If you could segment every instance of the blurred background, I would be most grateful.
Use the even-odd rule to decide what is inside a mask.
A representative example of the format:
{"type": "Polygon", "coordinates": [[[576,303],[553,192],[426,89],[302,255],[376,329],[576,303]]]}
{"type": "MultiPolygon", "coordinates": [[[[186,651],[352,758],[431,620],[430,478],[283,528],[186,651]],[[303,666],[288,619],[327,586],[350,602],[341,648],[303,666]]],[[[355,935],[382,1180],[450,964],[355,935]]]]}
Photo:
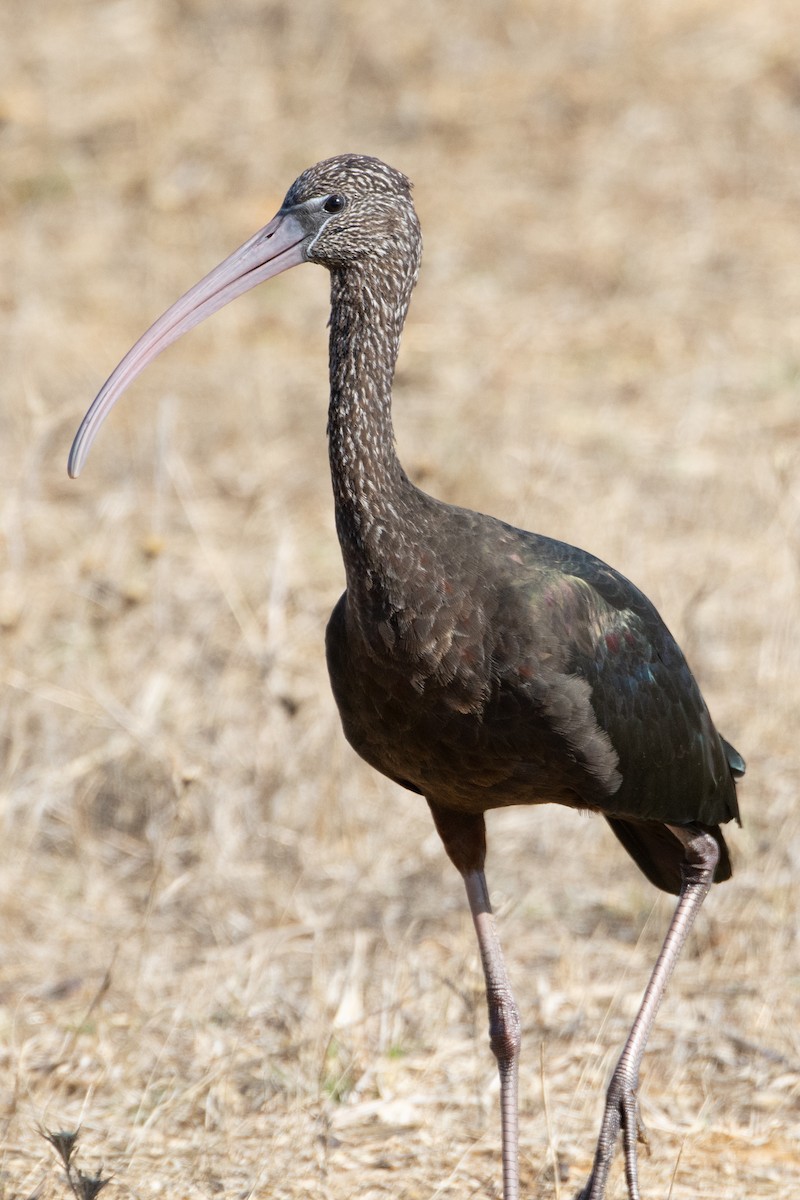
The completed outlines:
{"type": "MultiPolygon", "coordinates": [[[[645,1195],[735,1200],[790,1195],[800,1184],[800,934],[797,921],[800,554],[800,37],[794,0],[685,0],[645,5],[629,0],[385,1],[5,0],[0,10],[0,644],[0,829],[0,1196],[63,1196],[67,1184],[40,1130],[82,1129],[75,1158],[86,1174],[114,1175],[106,1196],[401,1198],[500,1195],[497,1094],[479,965],[461,883],[442,852],[424,803],[367,770],[345,745],[325,678],[323,627],[343,585],[325,452],[327,277],[309,265],[249,295],[175,346],[137,383],[103,430],[80,482],[67,481],[65,459],[76,425],[105,376],[154,316],[272,215],[297,173],[320,158],[349,150],[379,155],[412,177],[427,246],[396,378],[395,418],[402,461],[426,491],[594,550],[650,594],[687,652],[720,728],[748,759],[741,830],[730,831],[736,877],[711,895],[675,977],[645,1060],[641,1103],[652,1146],[641,1167],[645,1195]]],[[[523,1020],[522,1167],[525,1197],[572,1197],[590,1166],[604,1090],[670,913],[599,821],[567,812],[512,810],[490,816],[489,880],[523,1020]]],[[[608,1196],[626,1194],[617,1168],[608,1196]]]]}

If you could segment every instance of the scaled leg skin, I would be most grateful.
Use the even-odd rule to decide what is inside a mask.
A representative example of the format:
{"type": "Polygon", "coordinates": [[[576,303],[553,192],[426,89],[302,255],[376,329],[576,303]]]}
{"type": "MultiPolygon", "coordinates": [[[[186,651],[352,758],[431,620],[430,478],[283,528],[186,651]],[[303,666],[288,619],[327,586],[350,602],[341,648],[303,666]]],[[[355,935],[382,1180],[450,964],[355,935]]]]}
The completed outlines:
{"type": "Polygon", "coordinates": [[[613,1073],[607,1092],[605,1109],[591,1174],[577,1200],[603,1200],[619,1133],[623,1134],[626,1178],[630,1200],[641,1200],[638,1179],[637,1143],[643,1131],[639,1119],[637,1093],[640,1067],[647,1040],[679,955],[712,882],[719,854],[717,844],[711,836],[693,826],[668,826],[671,833],[684,845],[685,857],[682,869],[683,883],[677,906],[628,1039],[613,1073]]]}
{"type": "Polygon", "coordinates": [[[485,828],[482,816],[457,813],[438,808],[429,801],[436,825],[449,856],[462,874],[478,939],[486,986],[491,1048],[497,1060],[500,1080],[502,1157],[503,1171],[503,1200],[519,1200],[518,1071],[521,1036],[521,1024],[518,1010],[511,991],[500,943],[496,930],[483,868],[485,857],[485,828]]]}

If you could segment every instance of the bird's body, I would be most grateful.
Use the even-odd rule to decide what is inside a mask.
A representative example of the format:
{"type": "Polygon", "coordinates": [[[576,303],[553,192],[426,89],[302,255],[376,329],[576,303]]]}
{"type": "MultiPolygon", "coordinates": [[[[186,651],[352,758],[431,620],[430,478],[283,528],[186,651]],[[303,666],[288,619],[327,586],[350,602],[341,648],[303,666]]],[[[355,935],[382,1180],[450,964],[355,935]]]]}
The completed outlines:
{"type": "Polygon", "coordinates": [[[332,614],[327,637],[328,668],[347,738],[360,755],[383,774],[451,809],[477,813],[501,806],[550,802],[643,821],[716,825],[739,815],[726,752],[681,651],[647,598],[627,580],[592,555],[554,540],[521,531],[488,516],[441,504],[417,492],[418,528],[438,535],[409,545],[393,561],[391,579],[373,577],[370,589],[347,590],[332,614]]]}
{"type": "Polygon", "coordinates": [[[277,217],[169,310],[129,353],[102,389],[76,437],[69,468],[77,474],[100,421],[136,373],[169,342],[253,284],[303,260],[321,262],[331,273],[329,449],[336,518],[348,586],[328,624],[326,644],[331,682],[346,736],[359,755],[384,775],[426,798],[450,857],[464,878],[486,975],[492,1046],[500,1067],[505,1199],[517,1200],[516,1081],[520,1025],[494,928],[484,875],[484,812],[501,806],[551,802],[602,814],[643,871],[656,885],[681,897],[630,1038],[609,1087],[603,1126],[585,1198],[601,1200],[618,1133],[623,1132],[629,1193],[637,1200],[638,1069],[646,1038],[678,953],[711,882],[730,877],[730,860],[719,825],[739,817],[734,778],[744,771],[741,758],[717,733],[685,658],[652,604],[631,582],[589,553],[472,511],[442,503],[414,487],[397,459],[391,417],[392,382],[401,332],[420,262],[420,232],[406,177],[375,159],[346,154],[305,171],[292,186],[277,217]]]}

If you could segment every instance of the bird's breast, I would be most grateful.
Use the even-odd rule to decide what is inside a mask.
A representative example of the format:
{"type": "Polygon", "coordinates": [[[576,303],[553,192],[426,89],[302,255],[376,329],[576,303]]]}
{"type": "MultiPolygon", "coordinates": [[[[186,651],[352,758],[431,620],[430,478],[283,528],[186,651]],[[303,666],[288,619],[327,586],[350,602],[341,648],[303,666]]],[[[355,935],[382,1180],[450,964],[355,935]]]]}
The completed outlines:
{"type": "MultiPolygon", "coordinates": [[[[327,656],[332,686],[347,740],[366,761],[387,776],[443,804],[473,812],[511,804],[554,801],[575,804],[586,773],[564,749],[564,738],[554,726],[539,695],[548,676],[522,657],[508,661],[507,649],[492,636],[492,612],[468,596],[465,603],[427,604],[365,617],[343,596],[333,613],[327,632],[327,656]]],[[[585,695],[581,691],[574,697],[581,714],[591,712],[585,695]]]]}

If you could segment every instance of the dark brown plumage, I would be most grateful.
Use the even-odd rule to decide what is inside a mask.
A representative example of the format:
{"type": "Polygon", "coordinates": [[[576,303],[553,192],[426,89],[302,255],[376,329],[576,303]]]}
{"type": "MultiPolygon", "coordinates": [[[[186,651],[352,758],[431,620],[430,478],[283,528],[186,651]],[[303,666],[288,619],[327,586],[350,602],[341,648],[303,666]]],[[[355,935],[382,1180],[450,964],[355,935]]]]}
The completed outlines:
{"type": "Polygon", "coordinates": [[[653,884],[681,897],[636,1023],[611,1081],[593,1171],[582,1195],[589,1200],[602,1198],[618,1134],[622,1131],[630,1196],[637,1200],[638,1070],[649,1030],[684,939],[712,881],[730,878],[730,861],[720,825],[738,817],[735,781],[745,764],[716,731],[683,655],[650,601],[623,576],[584,551],[433,499],[411,484],[397,458],[391,420],[391,389],[400,336],[419,267],[421,240],[408,179],[376,159],[346,154],[319,164],[297,178],[276,218],[168,311],[121,362],[88,412],[72,450],[69,472],[78,473],[99,424],[125,386],[164,346],[248,287],[302,261],[320,262],[331,274],[329,449],[336,518],[348,585],[328,624],[326,644],[331,681],[347,739],[365,760],[397,783],[426,797],[448,853],[464,878],[486,973],[491,1042],[500,1070],[505,1200],[518,1198],[516,1088],[520,1025],[492,920],[484,874],[486,810],[507,805],[553,802],[602,814],[626,849],[653,884]]]}

